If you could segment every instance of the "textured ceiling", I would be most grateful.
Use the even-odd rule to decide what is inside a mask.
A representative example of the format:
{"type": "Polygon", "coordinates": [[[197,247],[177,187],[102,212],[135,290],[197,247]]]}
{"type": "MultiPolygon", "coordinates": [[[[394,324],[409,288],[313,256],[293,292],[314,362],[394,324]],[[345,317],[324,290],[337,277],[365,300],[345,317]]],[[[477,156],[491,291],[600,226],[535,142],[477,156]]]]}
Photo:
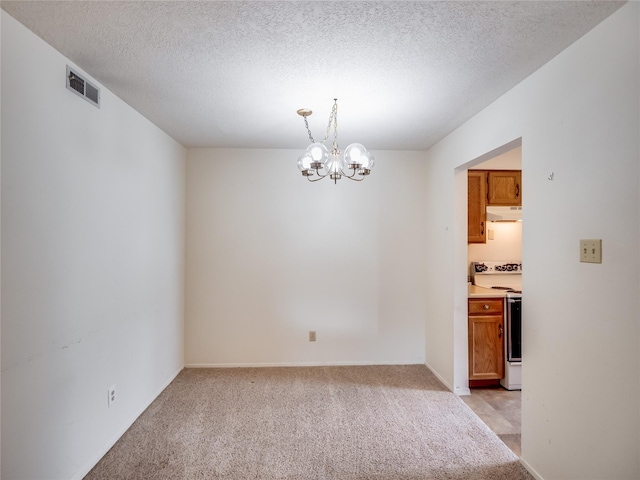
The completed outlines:
{"type": "Polygon", "coordinates": [[[334,96],[339,99],[339,133],[342,146],[358,140],[370,149],[426,149],[566,48],[621,6],[622,2],[580,0],[540,2],[362,1],[327,2],[209,1],[199,2],[3,1],[1,7],[82,68],[86,72],[185,146],[272,148],[302,148],[308,143],[304,122],[295,112],[304,106],[315,111],[308,121],[316,139],[323,139],[334,96]]]}

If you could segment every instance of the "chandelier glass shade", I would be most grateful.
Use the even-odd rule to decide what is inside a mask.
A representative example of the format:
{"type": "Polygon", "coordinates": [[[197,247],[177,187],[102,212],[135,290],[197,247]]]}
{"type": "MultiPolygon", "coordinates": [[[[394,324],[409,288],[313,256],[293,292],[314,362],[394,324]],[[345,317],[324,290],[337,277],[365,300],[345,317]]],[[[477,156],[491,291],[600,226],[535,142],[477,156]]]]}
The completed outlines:
{"type": "Polygon", "coordinates": [[[334,99],[334,104],[330,115],[325,138],[320,142],[315,141],[309,128],[307,117],[313,113],[308,109],[300,109],[297,113],[303,117],[311,143],[298,159],[297,165],[303,176],[312,182],[328,177],[336,182],[343,177],[357,181],[361,181],[370,174],[375,162],[373,155],[361,144],[357,143],[350,144],[343,152],[340,151],[337,139],[338,135],[337,126],[337,99],[334,99]],[[328,138],[333,125],[333,142],[331,151],[323,144],[328,138]]]}

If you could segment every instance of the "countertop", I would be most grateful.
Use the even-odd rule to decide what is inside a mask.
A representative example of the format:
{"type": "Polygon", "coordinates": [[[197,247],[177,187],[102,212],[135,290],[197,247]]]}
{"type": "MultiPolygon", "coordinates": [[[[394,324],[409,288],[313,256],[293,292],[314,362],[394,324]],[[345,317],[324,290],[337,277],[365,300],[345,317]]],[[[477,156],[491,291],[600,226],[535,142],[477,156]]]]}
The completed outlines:
{"type": "Polygon", "coordinates": [[[489,288],[480,287],[475,285],[468,285],[468,298],[506,298],[506,290],[493,289],[489,288]]]}

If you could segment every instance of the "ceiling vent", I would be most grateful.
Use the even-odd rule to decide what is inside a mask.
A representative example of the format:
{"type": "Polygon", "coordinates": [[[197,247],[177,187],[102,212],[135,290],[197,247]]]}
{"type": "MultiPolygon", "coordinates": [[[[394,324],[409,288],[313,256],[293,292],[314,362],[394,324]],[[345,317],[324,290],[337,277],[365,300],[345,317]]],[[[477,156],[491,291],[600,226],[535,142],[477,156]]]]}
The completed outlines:
{"type": "Polygon", "coordinates": [[[90,103],[99,108],[100,106],[100,89],[89,82],[80,75],[78,74],[76,70],[67,65],[66,70],[66,88],[86,100],[90,103]]]}

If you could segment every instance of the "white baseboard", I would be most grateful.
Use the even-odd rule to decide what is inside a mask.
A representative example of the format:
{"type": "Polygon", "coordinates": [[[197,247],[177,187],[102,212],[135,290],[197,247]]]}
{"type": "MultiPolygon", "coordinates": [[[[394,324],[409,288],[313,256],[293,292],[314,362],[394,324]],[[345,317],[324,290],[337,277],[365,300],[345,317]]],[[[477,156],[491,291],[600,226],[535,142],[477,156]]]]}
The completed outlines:
{"type": "Polygon", "coordinates": [[[366,361],[344,362],[286,362],[264,363],[213,363],[201,364],[193,363],[185,365],[185,368],[251,368],[274,367],[303,367],[326,366],[364,366],[387,365],[422,365],[422,362],[408,361],[366,361]]]}
{"type": "Polygon", "coordinates": [[[131,421],[126,423],[124,428],[123,428],[111,439],[107,443],[71,480],[82,480],[97,464],[102,458],[116,443],[139,417],[178,375],[182,371],[184,367],[180,367],[161,387],[151,398],[138,412],[132,419],[131,421]]]}
{"type": "Polygon", "coordinates": [[[470,388],[466,387],[457,387],[454,391],[455,394],[459,396],[467,396],[471,395],[471,393],[470,388]]]}
{"type": "Polygon", "coordinates": [[[521,457],[520,462],[529,473],[537,480],[544,480],[544,478],[532,467],[521,457]]]}
{"type": "Polygon", "coordinates": [[[443,378],[439,375],[435,369],[431,367],[428,363],[425,362],[425,366],[437,377],[439,381],[443,383],[451,392],[456,392],[454,393],[458,394],[452,386],[443,378]]]}

